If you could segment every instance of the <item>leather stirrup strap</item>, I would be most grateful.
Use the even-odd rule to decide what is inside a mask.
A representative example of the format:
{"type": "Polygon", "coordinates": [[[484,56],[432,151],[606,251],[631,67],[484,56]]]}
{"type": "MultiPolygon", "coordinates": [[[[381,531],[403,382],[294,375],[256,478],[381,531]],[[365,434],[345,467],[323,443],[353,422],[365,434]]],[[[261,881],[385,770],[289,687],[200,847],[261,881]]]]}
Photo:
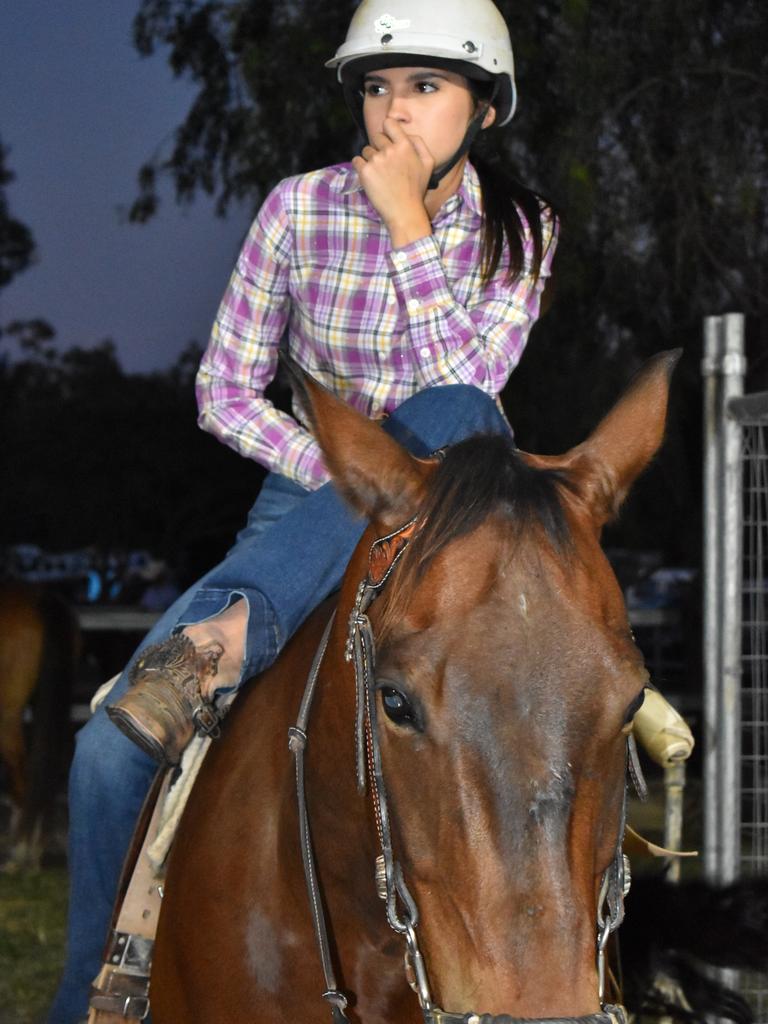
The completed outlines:
{"type": "Polygon", "coordinates": [[[121,894],[105,949],[103,966],[93,984],[89,1004],[88,1024],[123,1024],[145,1020],[149,1011],[149,985],[153,946],[162,898],[161,886],[146,853],[157,834],[161,814],[170,779],[170,772],[159,771],[146,800],[131,850],[124,866],[120,889],[121,894]]]}

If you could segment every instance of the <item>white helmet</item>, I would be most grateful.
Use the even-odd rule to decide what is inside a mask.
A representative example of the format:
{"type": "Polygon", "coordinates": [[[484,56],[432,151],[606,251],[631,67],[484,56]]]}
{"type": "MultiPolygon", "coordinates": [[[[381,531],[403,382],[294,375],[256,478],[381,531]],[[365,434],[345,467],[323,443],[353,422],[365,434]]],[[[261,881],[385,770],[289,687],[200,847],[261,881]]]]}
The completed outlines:
{"type": "Polygon", "coordinates": [[[325,66],[338,69],[337,75],[347,94],[352,78],[360,80],[366,71],[395,66],[408,66],[409,58],[428,58],[416,62],[417,66],[438,66],[453,70],[474,81],[494,83],[493,105],[496,109],[496,125],[501,126],[509,122],[514,114],[517,99],[514,75],[514,60],[509,32],[502,15],[491,0],[362,0],[352,18],[345,41],[325,66]]]}

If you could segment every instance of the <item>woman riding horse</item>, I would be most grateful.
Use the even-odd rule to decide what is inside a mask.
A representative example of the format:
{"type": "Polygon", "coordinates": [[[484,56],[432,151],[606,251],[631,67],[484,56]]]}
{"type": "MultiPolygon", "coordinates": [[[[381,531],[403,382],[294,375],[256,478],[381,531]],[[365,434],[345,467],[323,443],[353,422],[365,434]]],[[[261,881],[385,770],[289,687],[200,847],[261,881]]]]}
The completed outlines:
{"type": "Polygon", "coordinates": [[[516,106],[513,55],[507,26],[490,0],[363,0],[352,20],[346,40],[331,61],[355,120],[368,137],[360,155],[345,163],[282,181],[267,198],[250,231],[221,304],[197,380],[201,427],[270,470],[246,526],[224,561],[177,601],[152,631],[112,692],[108,709],[100,708],[79,735],[70,781],[70,902],[67,964],[48,1022],[71,1024],[86,1012],[89,984],[97,972],[123,857],[157,762],[175,765],[193,733],[216,733],[219,717],[217,698],[268,667],[309,612],[336,587],[364,525],[343,507],[300,402],[291,417],[277,410],[264,398],[282,343],[303,367],[420,457],[479,432],[510,434],[497,397],[519,360],[539,311],[555,248],[557,220],[548,202],[498,169],[469,158],[470,146],[481,131],[510,122],[516,106]]]}

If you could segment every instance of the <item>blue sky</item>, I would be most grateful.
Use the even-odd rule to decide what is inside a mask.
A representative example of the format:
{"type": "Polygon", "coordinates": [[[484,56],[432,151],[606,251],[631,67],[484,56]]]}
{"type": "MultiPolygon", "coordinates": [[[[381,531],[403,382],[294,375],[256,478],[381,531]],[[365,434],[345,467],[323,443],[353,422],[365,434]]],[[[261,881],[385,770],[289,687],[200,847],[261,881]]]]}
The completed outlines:
{"type": "Polygon", "coordinates": [[[7,190],[11,213],[30,227],[38,244],[38,262],[0,293],[0,324],[19,318],[44,317],[56,328],[59,347],[91,346],[110,336],[115,341],[122,365],[132,371],[163,368],[171,364],[191,339],[204,343],[250,218],[249,209],[233,210],[225,221],[215,216],[211,203],[202,197],[189,206],[177,207],[169,186],[159,215],[145,225],[128,225],[124,213],[136,195],[136,174],[141,164],[169,140],[189,106],[194,93],[190,83],[174,79],[162,53],[142,59],[131,45],[131,25],[139,0],[4,0],[0,9],[0,138],[10,153],[5,162],[17,177],[7,190]]]}

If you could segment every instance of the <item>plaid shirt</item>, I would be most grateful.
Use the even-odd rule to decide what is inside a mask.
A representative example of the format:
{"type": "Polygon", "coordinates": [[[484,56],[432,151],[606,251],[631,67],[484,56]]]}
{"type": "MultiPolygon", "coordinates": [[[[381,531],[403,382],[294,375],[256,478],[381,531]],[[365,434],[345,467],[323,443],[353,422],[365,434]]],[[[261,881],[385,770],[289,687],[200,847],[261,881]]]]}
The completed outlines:
{"type": "MultiPolygon", "coordinates": [[[[312,375],[367,416],[374,417],[393,410],[415,392],[434,385],[466,383],[497,397],[519,360],[538,310],[555,248],[551,222],[545,223],[546,254],[537,284],[526,273],[512,285],[504,281],[505,259],[490,284],[481,286],[482,209],[477,171],[467,163],[461,186],[434,217],[433,234],[394,251],[387,230],[348,163],[284,180],[268,196],[251,228],[222,301],[197,378],[199,425],[239,452],[313,490],[329,479],[318,445],[307,429],[264,398],[264,390],[276,374],[278,349],[284,336],[292,357],[312,375]]],[[[528,263],[533,247],[528,235],[525,250],[528,263]]]]}

